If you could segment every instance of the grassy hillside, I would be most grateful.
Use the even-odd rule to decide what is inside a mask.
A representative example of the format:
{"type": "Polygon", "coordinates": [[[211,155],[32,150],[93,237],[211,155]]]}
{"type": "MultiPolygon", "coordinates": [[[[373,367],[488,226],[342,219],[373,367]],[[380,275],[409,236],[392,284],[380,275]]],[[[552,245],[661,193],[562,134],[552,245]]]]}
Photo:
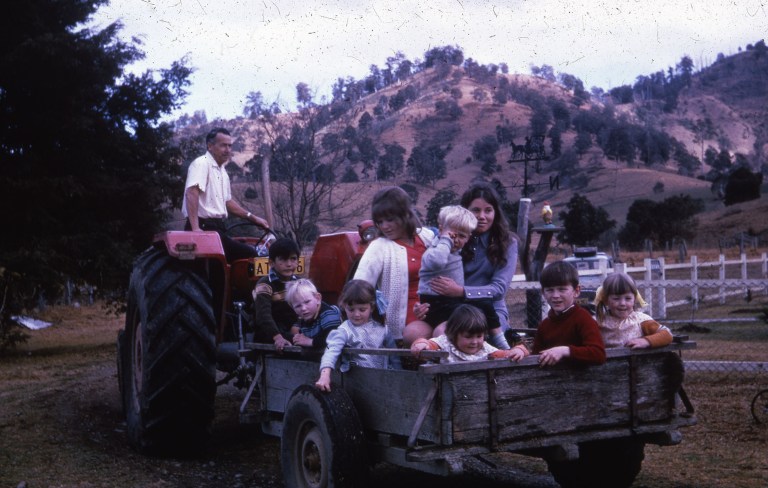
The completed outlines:
{"type": "MultiPolygon", "coordinates": [[[[511,201],[521,198],[526,165],[520,162],[509,163],[513,146],[506,140],[496,152],[497,170],[489,175],[483,173],[480,162],[473,157],[473,145],[484,136],[496,137],[499,127],[511,135],[513,144],[523,144],[526,136],[531,135],[532,119],[543,103],[563,107],[568,116],[562,135],[562,152],[573,151],[577,132],[571,121],[580,113],[612,111],[616,120],[637,127],[643,127],[671,135],[693,156],[702,159],[706,149],[727,150],[732,157],[739,152],[757,170],[765,166],[765,155],[768,151],[768,127],[765,122],[768,103],[768,56],[756,56],[754,51],[746,51],[721,60],[693,75],[690,85],[680,91],[675,110],[665,112],[656,101],[643,100],[636,93],[634,102],[615,106],[608,99],[585,102],[558,84],[531,76],[516,74],[500,74],[480,80],[469,76],[464,68],[455,65],[446,70],[426,69],[359,99],[341,116],[316,133],[317,142],[326,134],[340,134],[347,128],[357,128],[360,136],[370,137],[381,155],[386,144],[397,144],[404,148],[406,161],[417,145],[436,145],[446,150],[447,176],[432,186],[416,185],[420,194],[417,205],[424,214],[429,200],[438,189],[450,188],[460,194],[472,180],[496,178],[501,181],[511,201]],[[407,90],[416,95],[394,110],[388,101],[407,90]],[[370,127],[362,131],[359,119],[365,114],[376,114],[370,127]],[[503,101],[496,96],[503,85],[509,94],[503,101]],[[450,113],[439,109],[441,104],[458,108],[450,113]]],[[[537,210],[545,200],[552,204],[556,216],[575,193],[586,196],[593,205],[603,208],[622,226],[629,206],[637,199],[661,200],[681,194],[702,199],[706,210],[699,216],[701,244],[712,245],[720,237],[743,231],[768,234],[766,198],[726,208],[711,190],[711,183],[701,178],[711,169],[705,163],[690,177],[680,173],[671,154],[666,163],[646,165],[638,155],[632,163],[609,158],[598,145],[594,134],[591,148],[577,160],[576,167],[564,172],[562,160],[554,159],[528,164],[528,183],[534,191],[530,196],[537,210]],[[551,188],[550,183],[559,179],[559,187],[551,188]]],[[[352,205],[365,209],[374,190],[386,184],[412,183],[405,170],[388,182],[365,179],[361,163],[350,163],[362,180],[359,184],[339,184],[339,192],[356,195],[352,205]]],[[[240,139],[239,150],[233,159],[240,165],[251,159],[264,140],[257,120],[238,119],[230,122],[240,139]]],[[[324,224],[321,231],[354,228],[355,222],[337,219],[332,225],[324,224]]],[[[235,183],[235,194],[243,196],[246,187],[261,188],[258,182],[235,183]]],[[[259,198],[248,203],[258,210],[259,198]]],[[[367,211],[357,211],[354,217],[367,216],[367,211]]],[[[550,115],[548,129],[557,121],[550,115]]],[[[547,138],[547,153],[552,152],[547,138]]]]}

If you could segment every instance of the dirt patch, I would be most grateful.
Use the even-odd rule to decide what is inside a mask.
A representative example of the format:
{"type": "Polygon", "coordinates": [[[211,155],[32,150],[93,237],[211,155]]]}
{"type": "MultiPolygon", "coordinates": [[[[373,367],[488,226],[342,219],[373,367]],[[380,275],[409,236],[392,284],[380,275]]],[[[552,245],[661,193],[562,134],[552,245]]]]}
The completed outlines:
{"type": "MultiPolygon", "coordinates": [[[[114,338],[123,320],[107,316],[96,307],[79,310],[60,309],[48,313],[56,323],[52,328],[31,332],[30,339],[17,353],[0,358],[0,487],[14,487],[25,481],[29,488],[46,487],[283,487],[279,458],[279,440],[262,435],[256,428],[238,425],[237,408],[243,392],[227,386],[217,394],[217,413],[212,440],[206,452],[193,459],[161,459],[142,456],[128,448],[118,397],[115,361],[114,338]]],[[[690,373],[686,388],[696,407],[699,425],[683,430],[683,443],[673,447],[647,446],[644,467],[634,486],[652,488],[738,486],[747,488],[768,486],[768,426],[755,424],[749,413],[749,403],[759,386],[768,387],[768,378],[690,373]]],[[[443,479],[390,466],[376,466],[373,488],[397,484],[402,488],[438,485],[446,488],[475,485],[538,488],[556,487],[541,460],[500,453],[472,463],[469,477],[443,479]]]]}

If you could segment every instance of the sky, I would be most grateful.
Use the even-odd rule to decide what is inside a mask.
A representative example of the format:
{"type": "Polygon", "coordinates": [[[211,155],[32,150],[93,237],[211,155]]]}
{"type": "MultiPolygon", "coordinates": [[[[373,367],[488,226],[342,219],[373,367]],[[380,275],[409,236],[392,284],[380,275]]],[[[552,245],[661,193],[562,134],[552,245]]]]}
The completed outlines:
{"type": "Polygon", "coordinates": [[[194,70],[186,104],[172,116],[204,110],[209,121],[219,117],[230,119],[242,114],[248,93],[259,90],[268,103],[276,101],[289,110],[295,104],[296,84],[306,82],[320,103],[322,96],[330,97],[331,86],[340,77],[366,78],[372,64],[384,67],[387,58],[400,51],[413,62],[434,46],[461,46],[465,56],[483,64],[508,64],[510,73],[530,74],[530,65],[551,65],[555,71],[579,76],[586,87],[610,88],[633,83],[636,77],[672,67],[685,55],[691,56],[696,68],[714,63],[719,52],[729,56],[768,36],[768,0],[577,0],[420,0],[341,0],[337,1],[289,0],[114,0],[98,10],[89,27],[100,28],[119,20],[124,26],[120,37],[139,39],[147,58],[129,67],[132,72],[164,69],[184,56],[194,70]]]}

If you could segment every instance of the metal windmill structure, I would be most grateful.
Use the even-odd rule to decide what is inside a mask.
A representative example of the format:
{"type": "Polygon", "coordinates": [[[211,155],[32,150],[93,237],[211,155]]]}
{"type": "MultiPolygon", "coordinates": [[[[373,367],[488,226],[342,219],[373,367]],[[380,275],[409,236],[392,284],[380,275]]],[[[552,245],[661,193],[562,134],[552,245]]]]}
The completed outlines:
{"type": "Polygon", "coordinates": [[[529,163],[534,162],[538,165],[540,161],[549,159],[544,145],[545,135],[534,135],[525,137],[525,144],[516,145],[511,141],[512,152],[507,162],[508,164],[524,162],[524,180],[522,190],[523,197],[526,198],[532,193],[531,185],[529,185],[529,163]]]}

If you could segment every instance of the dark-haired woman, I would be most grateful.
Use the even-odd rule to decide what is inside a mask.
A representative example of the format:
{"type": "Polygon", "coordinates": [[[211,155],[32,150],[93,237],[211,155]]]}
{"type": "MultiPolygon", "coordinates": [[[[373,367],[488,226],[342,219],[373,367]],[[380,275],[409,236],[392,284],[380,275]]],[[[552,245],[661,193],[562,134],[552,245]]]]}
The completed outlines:
{"type": "MultiPolygon", "coordinates": [[[[432,280],[431,286],[434,291],[442,295],[458,297],[463,297],[471,304],[472,299],[493,298],[494,306],[501,324],[500,328],[489,331],[489,342],[501,350],[509,347],[502,331],[508,327],[509,315],[505,300],[507,290],[516,270],[519,238],[510,230],[506,219],[501,211],[499,198],[495,190],[488,184],[480,183],[472,186],[462,195],[460,204],[470,210],[477,218],[478,224],[474,233],[462,250],[464,262],[465,282],[463,288],[450,278],[439,277],[432,280]]],[[[421,309],[417,308],[416,312],[421,317],[421,309]]]]}
{"type": "Polygon", "coordinates": [[[398,187],[385,187],[375,194],[372,203],[372,219],[382,235],[369,244],[360,261],[354,277],[369,282],[382,293],[387,302],[385,324],[391,336],[398,342],[402,340],[405,324],[415,321],[414,305],[418,300],[418,281],[422,255],[435,236],[430,229],[422,227],[412,207],[410,198],[406,192],[398,187]]]}

